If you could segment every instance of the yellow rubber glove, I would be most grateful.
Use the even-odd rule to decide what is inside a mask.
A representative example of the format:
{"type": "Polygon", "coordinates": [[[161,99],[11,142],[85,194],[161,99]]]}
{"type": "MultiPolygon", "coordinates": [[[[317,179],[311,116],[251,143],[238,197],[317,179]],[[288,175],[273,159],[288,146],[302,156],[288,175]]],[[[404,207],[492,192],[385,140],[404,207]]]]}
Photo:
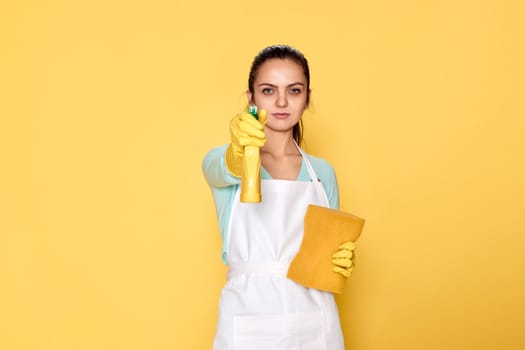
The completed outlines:
{"type": "Polygon", "coordinates": [[[262,147],[266,140],[264,132],[264,125],[266,121],[267,112],[262,109],[258,113],[259,121],[253,115],[246,113],[237,114],[230,122],[230,130],[231,142],[225,154],[225,160],[228,170],[235,176],[240,177],[242,176],[244,148],[246,146],[253,146],[262,147]]]}
{"type": "Polygon", "coordinates": [[[341,244],[338,249],[333,255],[333,261],[334,266],[333,270],[339,273],[345,277],[349,277],[354,267],[355,250],[356,246],[354,242],[348,241],[341,244]]]}

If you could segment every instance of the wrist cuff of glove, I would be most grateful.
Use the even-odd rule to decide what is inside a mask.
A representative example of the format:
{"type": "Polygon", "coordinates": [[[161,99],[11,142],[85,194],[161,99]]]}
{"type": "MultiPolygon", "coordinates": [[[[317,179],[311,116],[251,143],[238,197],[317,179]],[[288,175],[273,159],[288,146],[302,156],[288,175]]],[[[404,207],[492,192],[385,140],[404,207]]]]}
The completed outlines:
{"type": "Polygon", "coordinates": [[[225,161],[226,169],[234,176],[240,178],[242,175],[242,158],[234,156],[232,146],[230,145],[226,151],[225,156],[225,161]]]}

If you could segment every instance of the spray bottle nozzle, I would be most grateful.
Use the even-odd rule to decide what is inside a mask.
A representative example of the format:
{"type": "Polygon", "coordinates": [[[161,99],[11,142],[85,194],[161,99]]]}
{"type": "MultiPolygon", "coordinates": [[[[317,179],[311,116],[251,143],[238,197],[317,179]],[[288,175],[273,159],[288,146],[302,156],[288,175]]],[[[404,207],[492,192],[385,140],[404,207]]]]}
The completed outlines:
{"type": "Polygon", "coordinates": [[[258,117],[257,110],[258,110],[256,105],[250,105],[248,109],[248,112],[252,115],[257,119],[258,119],[258,117]]]}

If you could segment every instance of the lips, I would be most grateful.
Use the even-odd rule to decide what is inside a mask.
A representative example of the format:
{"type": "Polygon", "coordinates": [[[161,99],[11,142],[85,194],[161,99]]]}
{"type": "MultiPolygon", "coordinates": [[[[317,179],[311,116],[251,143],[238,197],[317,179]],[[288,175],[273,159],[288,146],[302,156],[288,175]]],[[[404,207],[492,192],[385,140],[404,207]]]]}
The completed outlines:
{"type": "Polygon", "coordinates": [[[289,117],[291,115],[288,113],[273,113],[272,116],[278,119],[285,119],[289,117]]]}

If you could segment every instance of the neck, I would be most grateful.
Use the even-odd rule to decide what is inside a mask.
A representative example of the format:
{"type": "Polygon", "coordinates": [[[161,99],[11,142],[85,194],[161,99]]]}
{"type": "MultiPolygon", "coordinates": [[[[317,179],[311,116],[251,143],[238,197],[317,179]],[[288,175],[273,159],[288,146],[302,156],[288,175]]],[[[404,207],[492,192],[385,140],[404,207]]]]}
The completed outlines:
{"type": "Polygon", "coordinates": [[[284,132],[280,132],[276,131],[266,128],[265,131],[266,138],[266,142],[261,149],[262,152],[271,154],[274,157],[283,157],[289,155],[297,155],[299,152],[295,144],[293,137],[293,131],[291,130],[284,132]]]}

